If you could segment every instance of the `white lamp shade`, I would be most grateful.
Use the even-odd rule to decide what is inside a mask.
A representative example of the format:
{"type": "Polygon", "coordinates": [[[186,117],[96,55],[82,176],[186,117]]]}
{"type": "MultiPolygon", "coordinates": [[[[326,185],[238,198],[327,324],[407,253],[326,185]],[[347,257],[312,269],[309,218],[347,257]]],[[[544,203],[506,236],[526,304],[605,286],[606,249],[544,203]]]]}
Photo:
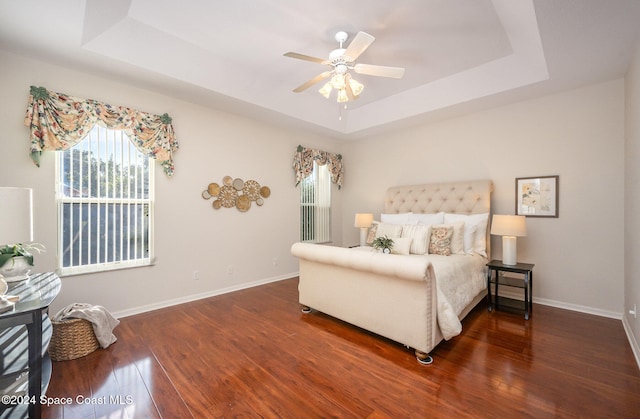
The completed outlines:
{"type": "Polygon", "coordinates": [[[27,188],[0,187],[0,245],[23,243],[33,242],[32,189],[27,188]]]}
{"type": "Polygon", "coordinates": [[[510,236],[527,236],[526,225],[526,216],[508,215],[493,215],[491,229],[491,235],[510,236]]]}
{"type": "Polygon", "coordinates": [[[373,214],[367,213],[357,213],[356,212],[355,217],[354,227],[359,228],[369,228],[371,225],[373,221],[373,214]]]}

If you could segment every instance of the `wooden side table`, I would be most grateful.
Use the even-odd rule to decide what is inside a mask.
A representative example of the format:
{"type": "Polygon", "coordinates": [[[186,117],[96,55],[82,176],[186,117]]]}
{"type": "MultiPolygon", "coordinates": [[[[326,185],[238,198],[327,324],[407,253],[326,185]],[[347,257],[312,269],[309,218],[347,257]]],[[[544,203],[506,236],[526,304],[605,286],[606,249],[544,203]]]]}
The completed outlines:
{"type": "Polygon", "coordinates": [[[534,264],[522,263],[518,263],[515,265],[506,265],[500,260],[493,260],[486,265],[488,267],[487,276],[487,286],[489,306],[488,310],[492,312],[493,306],[493,302],[491,288],[491,284],[494,284],[495,290],[495,307],[498,309],[501,301],[506,305],[511,306],[508,302],[510,300],[499,297],[499,285],[520,288],[524,289],[524,303],[525,319],[528,320],[532,309],[532,304],[533,270],[534,264]],[[509,277],[500,276],[500,272],[507,272],[521,274],[523,275],[522,279],[509,277]]]}

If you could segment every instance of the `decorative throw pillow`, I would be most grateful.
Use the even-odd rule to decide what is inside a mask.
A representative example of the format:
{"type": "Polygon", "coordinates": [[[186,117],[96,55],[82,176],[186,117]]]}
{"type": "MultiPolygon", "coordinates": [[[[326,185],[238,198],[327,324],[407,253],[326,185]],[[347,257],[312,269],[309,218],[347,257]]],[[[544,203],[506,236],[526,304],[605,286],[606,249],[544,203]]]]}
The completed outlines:
{"type": "Polygon", "coordinates": [[[453,233],[453,226],[431,226],[431,234],[429,248],[429,253],[434,254],[446,256],[451,256],[451,240],[453,233]]]}
{"type": "Polygon", "coordinates": [[[409,255],[411,247],[412,241],[411,237],[397,238],[393,240],[393,246],[390,253],[397,254],[409,255]]]}
{"type": "Polygon", "coordinates": [[[429,240],[429,226],[425,225],[414,225],[404,224],[401,237],[408,237],[412,239],[410,253],[415,254],[421,255],[426,254],[428,250],[429,240]]]}
{"type": "Polygon", "coordinates": [[[379,224],[379,222],[377,221],[373,221],[371,226],[369,227],[366,242],[367,245],[371,246],[376,237],[377,228],[379,224]]]}
{"type": "Polygon", "coordinates": [[[445,227],[450,226],[454,229],[451,237],[451,254],[464,254],[464,234],[465,224],[462,220],[458,222],[455,222],[437,225],[431,227],[445,227]]]}

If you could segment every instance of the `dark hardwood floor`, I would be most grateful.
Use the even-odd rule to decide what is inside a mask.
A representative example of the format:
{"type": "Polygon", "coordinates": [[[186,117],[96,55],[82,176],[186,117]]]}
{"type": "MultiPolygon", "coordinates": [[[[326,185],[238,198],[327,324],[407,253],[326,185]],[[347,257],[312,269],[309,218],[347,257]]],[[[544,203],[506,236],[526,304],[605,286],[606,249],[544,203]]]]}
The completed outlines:
{"type": "Polygon", "coordinates": [[[48,398],[71,398],[71,405],[53,404],[43,409],[44,418],[153,418],[283,417],[288,418],[484,417],[503,418],[526,417],[538,418],[555,417],[625,418],[640,417],[640,373],[620,321],[535,304],[531,320],[525,321],[522,314],[500,311],[488,313],[483,302],[463,321],[463,334],[439,345],[433,353],[434,363],[429,366],[419,365],[410,349],[319,313],[301,314],[297,300],[296,278],[122,319],[115,332],[119,340],[109,348],[72,361],[54,362],[48,398]]]}

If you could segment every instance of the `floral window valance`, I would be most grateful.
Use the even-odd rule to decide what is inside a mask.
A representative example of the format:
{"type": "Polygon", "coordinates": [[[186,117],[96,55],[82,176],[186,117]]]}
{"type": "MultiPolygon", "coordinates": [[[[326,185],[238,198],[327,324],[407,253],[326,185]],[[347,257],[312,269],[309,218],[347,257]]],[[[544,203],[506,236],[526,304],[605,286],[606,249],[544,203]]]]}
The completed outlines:
{"type": "Polygon", "coordinates": [[[24,122],[30,128],[31,158],[38,167],[41,153],[47,151],[66,150],[83,140],[96,124],[112,129],[123,130],[134,144],[142,153],[159,161],[167,175],[171,177],[174,171],[173,154],[179,147],[171,124],[172,120],[166,113],[160,116],[124,107],[110,105],[93,100],[87,100],[49,91],[43,87],[31,86],[28,106],[24,122]]]}
{"type": "Polygon", "coordinates": [[[327,165],[330,173],[332,182],[336,184],[340,190],[342,185],[344,172],[342,157],[340,154],[334,154],[319,150],[306,148],[299,145],[294,156],[293,166],[296,176],[296,186],[304,179],[312,173],[314,160],[318,165],[327,165]]]}

